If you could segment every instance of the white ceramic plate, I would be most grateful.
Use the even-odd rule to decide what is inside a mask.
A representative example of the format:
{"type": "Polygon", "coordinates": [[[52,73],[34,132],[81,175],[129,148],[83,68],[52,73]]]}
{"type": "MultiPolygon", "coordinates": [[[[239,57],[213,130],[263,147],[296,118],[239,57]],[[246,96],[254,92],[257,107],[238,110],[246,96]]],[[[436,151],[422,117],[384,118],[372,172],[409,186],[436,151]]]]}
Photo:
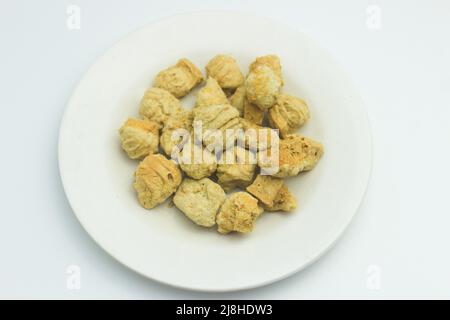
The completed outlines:
{"type": "MultiPolygon", "coordinates": [[[[119,42],[98,59],[78,85],[70,100],[61,126],[59,144],[59,165],[65,191],[75,214],[85,229],[101,247],[123,264],[149,278],[178,287],[207,291],[226,291],[257,287],[286,277],[302,269],[317,259],[338,239],[356,212],[364,194],[371,169],[371,137],[366,113],[361,98],[349,79],[328,54],[307,36],[267,19],[244,14],[220,12],[204,12],[176,16],[154,23],[132,33],[119,42]],[[174,207],[170,208],[166,203],[150,211],[143,209],[139,204],[132,186],[134,171],[138,163],[128,159],[120,147],[117,130],[128,116],[138,116],[138,107],[140,99],[158,71],[172,64],[181,57],[187,57],[202,69],[217,52],[231,54],[238,60],[244,72],[256,56],[275,52],[281,58],[285,82],[284,91],[304,98],[309,104],[312,118],[299,132],[322,142],[325,147],[325,155],[314,170],[298,177],[288,179],[288,186],[298,199],[298,209],[291,214],[265,213],[258,220],[253,233],[246,235],[220,235],[215,230],[197,227],[174,207]]],[[[192,97],[183,101],[186,107],[192,104],[192,97]]]]}

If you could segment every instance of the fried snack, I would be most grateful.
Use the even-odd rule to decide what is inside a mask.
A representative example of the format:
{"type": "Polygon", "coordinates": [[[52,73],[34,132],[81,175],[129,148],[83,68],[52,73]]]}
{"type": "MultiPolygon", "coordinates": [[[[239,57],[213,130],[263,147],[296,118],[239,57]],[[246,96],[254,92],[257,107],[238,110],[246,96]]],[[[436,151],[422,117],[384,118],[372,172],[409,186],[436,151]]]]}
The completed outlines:
{"type": "Polygon", "coordinates": [[[244,77],[236,61],[233,57],[226,55],[217,55],[211,60],[210,60],[206,66],[206,72],[208,77],[215,78],[220,86],[224,89],[235,89],[241,85],[242,85],[244,81],[244,77]]]}
{"type": "Polygon", "coordinates": [[[218,232],[224,234],[234,231],[242,233],[248,233],[252,231],[256,218],[264,211],[258,204],[259,201],[246,192],[236,192],[226,199],[221,208],[216,218],[216,220],[218,227],[218,232]]]}
{"type": "Polygon", "coordinates": [[[261,110],[265,111],[272,107],[275,102],[276,97],[279,93],[282,85],[282,81],[274,72],[271,68],[265,65],[261,65],[254,68],[249,74],[245,82],[246,88],[246,96],[248,101],[258,106],[261,110]]]}
{"type": "Polygon", "coordinates": [[[190,177],[194,179],[200,179],[211,176],[216,170],[217,168],[217,161],[214,155],[203,147],[201,143],[198,142],[193,139],[189,139],[189,141],[184,147],[181,153],[181,156],[179,160],[180,168],[190,177]]]}
{"type": "Polygon", "coordinates": [[[203,143],[210,150],[216,146],[221,144],[224,149],[228,143],[234,142],[236,138],[235,135],[227,136],[227,129],[233,132],[233,131],[242,127],[239,120],[239,113],[235,108],[227,104],[222,105],[217,105],[198,108],[194,110],[194,125],[201,123],[203,128],[203,143]]]}
{"type": "Polygon", "coordinates": [[[285,184],[284,183],[278,192],[274,200],[272,205],[268,205],[262,204],[263,208],[267,211],[282,211],[287,212],[291,211],[297,207],[297,203],[295,198],[294,197],[290,192],[285,184]]]}
{"type": "Polygon", "coordinates": [[[173,161],[169,160],[160,154],[147,156],[139,165],[135,173],[135,181],[133,185],[138,194],[138,199],[141,205],[146,209],[150,209],[163,202],[171,195],[175,192],[177,188],[181,183],[182,177],[181,173],[178,167],[173,161]]]}
{"type": "Polygon", "coordinates": [[[207,178],[199,180],[194,180],[186,178],[183,181],[177,191],[173,199],[175,206],[185,214],[191,220],[198,225],[206,227],[211,227],[215,225],[216,215],[220,207],[226,198],[226,195],[222,188],[218,184],[207,178]]]}
{"type": "MultiPolygon", "coordinates": [[[[272,174],[273,176],[281,178],[298,175],[301,172],[311,170],[317,164],[323,153],[323,148],[322,144],[311,139],[303,136],[293,134],[287,136],[279,141],[279,169],[277,173],[272,174]]],[[[267,158],[260,155],[258,158],[258,163],[261,168],[267,168],[274,167],[270,157],[267,158]]],[[[269,156],[271,150],[267,150],[269,156]]]]}
{"type": "Polygon", "coordinates": [[[242,116],[244,112],[244,102],[246,98],[246,94],[245,85],[240,85],[236,90],[229,100],[231,105],[236,108],[239,112],[239,115],[242,116]]]}
{"type": "Polygon", "coordinates": [[[236,146],[231,149],[226,150],[221,156],[216,174],[218,178],[218,182],[226,192],[237,187],[246,188],[253,180],[256,168],[256,156],[252,152],[240,147],[236,146]]]}
{"type": "Polygon", "coordinates": [[[247,98],[244,101],[243,118],[257,125],[262,125],[265,113],[265,112],[255,105],[249,102],[247,98]]]}
{"type": "Polygon", "coordinates": [[[177,145],[180,151],[184,144],[188,141],[188,137],[185,137],[181,134],[185,133],[190,132],[192,128],[193,115],[192,111],[188,110],[183,110],[179,113],[174,115],[167,120],[165,125],[162,131],[160,142],[162,148],[166,154],[169,158],[177,145]]]}
{"type": "Polygon", "coordinates": [[[199,108],[207,106],[228,104],[228,100],[225,94],[222,89],[214,78],[209,77],[207,80],[206,85],[198,91],[196,98],[196,104],[195,108],[199,108]]]}
{"type": "Polygon", "coordinates": [[[279,140],[278,132],[271,128],[261,126],[249,121],[249,120],[242,118],[240,120],[243,131],[244,129],[244,134],[245,148],[253,150],[265,150],[271,147],[271,142],[273,138],[279,140]]]}
{"type": "Polygon", "coordinates": [[[142,120],[129,118],[122,126],[119,130],[121,145],[123,149],[131,159],[140,159],[150,154],[156,153],[158,151],[159,133],[159,124],[153,121],[147,120],[146,119],[142,120]]]}
{"type": "Polygon", "coordinates": [[[272,177],[270,176],[258,175],[253,183],[246,188],[247,192],[248,192],[254,196],[264,205],[271,207],[274,205],[274,201],[277,195],[283,184],[283,180],[278,178],[272,177]]]}
{"type": "Polygon", "coordinates": [[[276,99],[274,106],[270,108],[268,116],[269,123],[271,127],[279,129],[281,136],[284,137],[300,128],[310,117],[309,110],[307,104],[301,99],[285,94],[279,94],[276,99]]]}
{"type": "Polygon", "coordinates": [[[281,70],[281,66],[279,57],[275,55],[264,55],[266,56],[261,56],[256,58],[254,62],[250,65],[249,70],[250,72],[254,70],[258,67],[262,65],[268,66],[268,67],[272,69],[277,76],[281,79],[282,84],[283,84],[283,80],[281,70]]]}
{"type": "Polygon", "coordinates": [[[178,98],[184,97],[186,95],[190,92],[190,90],[203,81],[203,77],[200,70],[191,62],[187,59],[184,58],[179,60],[175,65],[168,68],[158,73],[154,81],[154,86],[168,91],[178,98]]]}
{"type": "Polygon", "coordinates": [[[142,117],[156,122],[162,126],[166,123],[167,119],[176,114],[182,111],[180,101],[169,92],[163,89],[153,87],[147,90],[141,100],[140,104],[140,108],[139,112],[142,117]]]}

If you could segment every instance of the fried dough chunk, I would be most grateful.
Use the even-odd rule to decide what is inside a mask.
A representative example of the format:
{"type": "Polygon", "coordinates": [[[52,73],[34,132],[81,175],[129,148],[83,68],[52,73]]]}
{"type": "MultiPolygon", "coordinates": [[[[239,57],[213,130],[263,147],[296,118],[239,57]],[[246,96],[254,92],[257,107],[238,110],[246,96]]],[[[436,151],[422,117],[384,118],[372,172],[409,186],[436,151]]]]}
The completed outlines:
{"type": "Polygon", "coordinates": [[[265,111],[272,107],[275,102],[276,98],[280,91],[282,84],[281,80],[274,72],[271,68],[265,65],[261,65],[256,67],[249,73],[245,82],[246,88],[246,96],[249,102],[254,104],[260,108],[261,110],[265,111]]]}
{"type": "Polygon", "coordinates": [[[215,172],[217,168],[217,161],[215,156],[209,151],[204,148],[201,143],[191,138],[187,144],[186,144],[181,152],[181,156],[179,160],[181,170],[187,174],[190,177],[197,180],[211,176],[215,172]]]}
{"type": "Polygon", "coordinates": [[[139,114],[144,118],[154,121],[163,126],[170,117],[182,111],[182,109],[180,101],[168,91],[163,89],[153,87],[147,90],[141,100],[139,114]]]}
{"type": "Polygon", "coordinates": [[[198,91],[196,98],[196,103],[195,108],[199,108],[207,106],[216,105],[221,105],[228,104],[228,100],[225,94],[222,89],[214,78],[209,77],[207,80],[206,85],[198,91]]]}
{"type": "Polygon", "coordinates": [[[268,67],[272,69],[277,76],[281,79],[283,85],[283,79],[281,69],[281,65],[279,57],[275,55],[264,55],[266,56],[261,56],[256,58],[254,62],[251,64],[249,68],[250,72],[254,70],[258,67],[262,65],[268,66],[268,67]]]}
{"type": "Polygon", "coordinates": [[[207,76],[211,77],[216,79],[219,85],[224,89],[235,89],[242,85],[244,81],[244,77],[240,69],[236,60],[232,57],[228,55],[219,54],[209,61],[206,66],[206,70],[207,76]]]}
{"type": "Polygon", "coordinates": [[[296,200],[289,190],[285,184],[283,184],[281,188],[279,190],[274,200],[272,205],[267,205],[263,203],[262,205],[265,210],[273,212],[274,211],[280,211],[289,212],[296,208],[297,204],[296,200]]]}
{"type": "Polygon", "coordinates": [[[160,154],[147,156],[139,165],[135,173],[135,181],[133,185],[138,194],[138,199],[141,205],[146,209],[150,209],[165,201],[168,197],[174,193],[180,184],[182,179],[181,172],[178,167],[173,161],[169,160],[160,154]]]}
{"type": "Polygon", "coordinates": [[[247,149],[256,150],[265,150],[271,147],[272,141],[273,140],[277,139],[275,140],[279,141],[279,137],[277,131],[271,128],[261,126],[247,120],[243,118],[240,119],[242,127],[244,131],[244,139],[245,143],[244,144],[247,149]]]}
{"type": "Polygon", "coordinates": [[[190,61],[184,58],[179,60],[175,65],[168,68],[158,73],[154,81],[154,86],[168,91],[176,97],[179,98],[183,97],[189,93],[194,87],[203,81],[203,77],[200,70],[190,61]]]}
{"type": "Polygon", "coordinates": [[[245,85],[240,85],[232,95],[229,100],[231,105],[236,108],[239,112],[239,116],[243,116],[244,110],[244,102],[246,99],[246,92],[245,85]]]}
{"type": "Polygon", "coordinates": [[[246,192],[236,192],[226,199],[221,208],[217,216],[216,220],[218,227],[218,233],[226,234],[233,231],[243,233],[248,233],[252,231],[255,222],[257,218],[264,210],[258,205],[258,200],[246,192]]]}
{"type": "MultiPolygon", "coordinates": [[[[277,172],[272,174],[273,176],[281,178],[298,175],[300,172],[312,170],[323,154],[323,146],[322,144],[311,139],[303,136],[293,134],[287,136],[279,141],[279,167],[277,172]]],[[[276,167],[271,158],[271,150],[267,150],[269,156],[267,157],[260,155],[258,158],[258,163],[261,168],[271,168],[276,167]]]]}
{"type": "Polygon", "coordinates": [[[216,105],[199,108],[194,110],[194,125],[201,123],[203,130],[203,143],[210,151],[218,145],[222,145],[222,148],[225,148],[227,144],[232,144],[236,138],[235,134],[227,135],[227,130],[232,133],[237,129],[241,128],[239,117],[239,113],[235,108],[228,104],[223,105],[216,105]]]}
{"type": "Polygon", "coordinates": [[[244,188],[250,184],[253,180],[256,168],[256,155],[249,151],[238,146],[232,148],[224,151],[219,160],[219,163],[216,174],[218,178],[218,183],[227,191],[228,191],[237,187],[242,187],[244,188]]]}
{"type": "Polygon", "coordinates": [[[180,210],[191,220],[198,225],[206,227],[211,227],[215,225],[217,212],[222,204],[226,199],[226,195],[222,188],[218,184],[207,178],[199,180],[194,180],[186,178],[183,181],[177,191],[173,199],[175,206],[180,210]]]}
{"type": "Polygon", "coordinates": [[[262,125],[264,118],[265,112],[255,105],[249,102],[248,99],[245,99],[244,104],[243,114],[243,118],[257,125],[262,125]]]}
{"type": "Polygon", "coordinates": [[[271,177],[273,176],[258,175],[252,184],[246,188],[247,192],[248,192],[254,196],[264,205],[271,207],[274,205],[274,201],[277,195],[283,184],[283,180],[279,178],[271,177]]]}
{"type": "Polygon", "coordinates": [[[144,120],[129,118],[122,126],[119,130],[121,145],[123,149],[131,159],[141,159],[150,154],[156,153],[158,151],[159,135],[159,124],[153,121],[142,119],[144,120]]]}
{"type": "Polygon", "coordinates": [[[190,110],[184,110],[174,115],[167,120],[162,132],[160,140],[160,144],[165,153],[170,157],[175,147],[178,147],[180,151],[189,138],[185,136],[192,130],[193,112],[190,110]]]}
{"type": "Polygon", "coordinates": [[[306,103],[301,99],[285,94],[279,94],[276,99],[274,106],[269,110],[268,117],[269,123],[271,127],[279,129],[281,136],[284,137],[300,128],[310,117],[309,109],[306,103]]]}

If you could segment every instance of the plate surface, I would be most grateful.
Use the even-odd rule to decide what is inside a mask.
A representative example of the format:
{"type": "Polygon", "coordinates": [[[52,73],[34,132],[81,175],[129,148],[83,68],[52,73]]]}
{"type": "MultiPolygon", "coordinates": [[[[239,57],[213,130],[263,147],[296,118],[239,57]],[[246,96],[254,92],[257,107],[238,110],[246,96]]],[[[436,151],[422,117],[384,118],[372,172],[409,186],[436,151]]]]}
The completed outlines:
{"type": "MultiPolygon", "coordinates": [[[[270,283],[290,275],[315,261],[338,239],[356,212],[364,194],[370,176],[372,153],[370,129],[362,100],[350,80],[331,57],[306,36],[268,19],[245,14],[225,12],[202,12],[172,17],[149,25],[130,34],[115,45],[96,61],[77,86],[69,102],[61,125],[59,141],[59,165],[65,191],[74,212],[85,229],[99,245],[124,265],[149,278],[178,287],[206,291],[229,291],[255,287],[270,283]],[[187,57],[201,68],[217,53],[232,54],[245,72],[255,56],[274,53],[280,56],[285,80],[284,92],[304,98],[310,106],[311,119],[299,132],[322,142],[325,147],[325,155],[314,170],[298,177],[288,179],[287,184],[298,200],[298,209],[291,214],[265,213],[258,219],[254,232],[248,235],[220,235],[214,230],[197,227],[174,207],[170,208],[166,203],[150,211],[143,209],[139,204],[132,186],[134,171],[138,163],[128,159],[120,147],[117,130],[128,116],[137,117],[140,98],[151,83],[156,73],[182,57],[187,57]]],[[[189,108],[193,101],[191,97],[182,101],[189,108]]]]}

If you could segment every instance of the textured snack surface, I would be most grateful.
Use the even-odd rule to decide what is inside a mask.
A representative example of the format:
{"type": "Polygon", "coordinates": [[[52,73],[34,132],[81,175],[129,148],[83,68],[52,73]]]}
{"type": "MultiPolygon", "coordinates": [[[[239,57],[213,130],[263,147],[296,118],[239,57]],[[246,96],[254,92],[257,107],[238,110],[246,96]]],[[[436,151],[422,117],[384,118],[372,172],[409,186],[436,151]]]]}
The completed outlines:
{"type": "Polygon", "coordinates": [[[269,123],[271,127],[279,129],[282,137],[284,137],[293,132],[302,126],[310,117],[309,110],[307,105],[304,100],[285,94],[281,94],[277,96],[276,101],[274,105],[269,111],[268,117],[269,123]]]}
{"type": "Polygon", "coordinates": [[[241,85],[245,81],[242,73],[240,70],[236,60],[232,57],[227,55],[217,55],[212,59],[210,60],[206,66],[206,71],[208,76],[216,79],[218,83],[222,88],[227,89],[235,89],[241,85]]]}
{"type": "MultiPolygon", "coordinates": [[[[300,135],[290,134],[285,139],[281,139],[279,143],[279,168],[278,172],[273,174],[273,176],[281,178],[298,175],[298,173],[311,170],[317,163],[323,154],[323,148],[322,144],[311,139],[300,135]]],[[[266,159],[258,156],[258,163],[261,168],[268,167],[274,165],[266,159]]]]}
{"type": "Polygon", "coordinates": [[[234,231],[242,233],[250,233],[253,229],[254,223],[257,218],[264,210],[258,205],[258,200],[256,199],[246,192],[236,192],[226,199],[221,208],[217,216],[216,220],[218,227],[218,232],[225,234],[234,231]]]}
{"type": "Polygon", "coordinates": [[[181,182],[182,178],[180,170],[174,162],[164,157],[163,155],[158,154],[156,155],[149,155],[140,163],[135,173],[135,181],[133,185],[138,194],[139,201],[144,208],[149,209],[165,201],[168,197],[174,193],[181,182]]]}
{"type": "Polygon", "coordinates": [[[203,81],[203,77],[200,70],[191,62],[187,59],[183,58],[178,61],[175,65],[168,68],[158,73],[154,81],[154,86],[168,91],[176,97],[179,98],[183,97],[190,92],[190,90],[203,81]]]}
{"type": "Polygon", "coordinates": [[[281,79],[274,73],[272,69],[265,65],[260,65],[250,72],[245,82],[246,88],[246,95],[248,100],[252,103],[259,107],[261,110],[265,111],[272,107],[275,102],[276,97],[279,93],[282,85],[281,79]]]}
{"type": "Polygon", "coordinates": [[[139,112],[142,117],[156,122],[163,126],[170,117],[182,111],[182,108],[179,100],[169,92],[166,90],[158,88],[149,88],[144,94],[143,98],[141,99],[139,112]]]}
{"type": "Polygon", "coordinates": [[[283,180],[281,179],[269,176],[258,175],[254,182],[245,189],[259,200],[265,205],[272,207],[274,203],[276,197],[283,184],[283,180]]]}
{"type": "Polygon", "coordinates": [[[215,225],[216,215],[220,207],[226,198],[226,194],[218,184],[207,178],[199,180],[185,179],[184,180],[178,189],[173,199],[175,206],[179,209],[190,219],[195,223],[201,226],[208,227],[215,225]]]}
{"type": "Polygon", "coordinates": [[[222,89],[214,78],[208,77],[207,81],[205,86],[199,90],[196,96],[196,104],[195,108],[199,108],[207,106],[228,104],[228,100],[225,94],[222,89]]]}
{"type": "Polygon", "coordinates": [[[142,119],[144,120],[129,118],[119,130],[121,141],[121,145],[124,150],[131,159],[141,159],[150,154],[158,152],[159,132],[160,125],[153,121],[142,119]]]}

